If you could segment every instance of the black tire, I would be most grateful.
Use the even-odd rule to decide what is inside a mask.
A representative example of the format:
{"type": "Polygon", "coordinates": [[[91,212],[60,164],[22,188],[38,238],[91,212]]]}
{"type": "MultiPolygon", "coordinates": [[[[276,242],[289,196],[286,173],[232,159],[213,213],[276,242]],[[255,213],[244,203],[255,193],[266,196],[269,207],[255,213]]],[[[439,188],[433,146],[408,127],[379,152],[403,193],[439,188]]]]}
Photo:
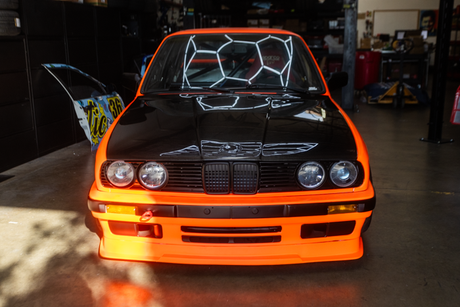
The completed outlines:
{"type": "Polygon", "coordinates": [[[85,226],[92,232],[98,235],[100,239],[103,235],[103,231],[102,227],[97,219],[93,217],[92,213],[88,210],[85,217],[85,226]]]}
{"type": "Polygon", "coordinates": [[[361,235],[365,232],[367,231],[370,226],[372,219],[373,213],[367,218],[366,218],[361,231],[361,235]]]}
{"type": "Polygon", "coordinates": [[[19,35],[21,32],[19,15],[18,13],[14,11],[10,11],[0,10],[0,36],[12,36],[19,35]]]}
{"type": "Polygon", "coordinates": [[[0,0],[0,9],[3,10],[17,10],[19,5],[19,0],[0,0]]]}

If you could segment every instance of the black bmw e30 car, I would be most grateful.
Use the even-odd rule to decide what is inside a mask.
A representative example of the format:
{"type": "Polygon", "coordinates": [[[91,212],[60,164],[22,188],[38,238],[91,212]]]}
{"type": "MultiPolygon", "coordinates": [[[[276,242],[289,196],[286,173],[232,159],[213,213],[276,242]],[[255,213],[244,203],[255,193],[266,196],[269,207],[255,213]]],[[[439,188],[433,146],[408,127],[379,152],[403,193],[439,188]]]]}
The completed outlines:
{"type": "MultiPolygon", "coordinates": [[[[176,33],[165,38],[153,58],[135,98],[115,121],[100,143],[96,158],[95,181],[89,194],[88,205],[103,231],[100,247],[100,256],[108,258],[194,264],[265,265],[356,259],[363,255],[361,234],[369,226],[375,203],[375,194],[371,181],[367,149],[355,126],[339,106],[332,100],[328,87],[310,51],[302,38],[291,32],[273,29],[228,28],[191,30],[176,33]]],[[[328,82],[330,87],[346,85],[346,75],[340,73],[332,76],[328,82]]]]}

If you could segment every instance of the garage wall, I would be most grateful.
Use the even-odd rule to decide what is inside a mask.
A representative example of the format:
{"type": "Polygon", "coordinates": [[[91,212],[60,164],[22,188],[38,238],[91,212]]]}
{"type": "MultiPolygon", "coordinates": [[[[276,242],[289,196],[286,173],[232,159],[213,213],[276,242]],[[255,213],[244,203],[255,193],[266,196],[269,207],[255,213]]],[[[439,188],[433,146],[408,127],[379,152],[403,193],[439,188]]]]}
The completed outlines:
{"type": "Polygon", "coordinates": [[[405,1],[397,0],[388,0],[384,1],[378,0],[359,0],[359,11],[376,10],[412,9],[437,9],[439,6],[439,0],[403,0],[405,1]]]}
{"type": "Polygon", "coordinates": [[[21,17],[22,27],[21,35],[13,37],[0,37],[0,172],[8,169],[79,141],[86,140],[83,131],[79,125],[70,99],[54,78],[41,67],[41,63],[66,63],[76,67],[107,84],[114,83],[122,96],[121,79],[125,64],[131,59],[124,57],[142,53],[140,37],[130,37],[126,41],[121,32],[122,9],[96,7],[66,2],[43,0],[22,0],[20,4],[19,12],[21,17]]]}
{"type": "MultiPolygon", "coordinates": [[[[403,10],[407,9],[430,10],[435,10],[439,9],[439,0],[403,0],[405,1],[397,0],[358,0],[358,12],[362,12],[378,10],[403,10]]],[[[365,20],[358,20],[358,39],[362,38],[362,34],[365,30],[365,20]]],[[[428,42],[435,43],[437,37],[429,37],[428,42]]],[[[460,0],[454,0],[454,7],[460,4],[460,0]]],[[[391,24],[391,19],[387,21],[391,24]]]]}
{"type": "Polygon", "coordinates": [[[25,39],[21,38],[8,39],[0,38],[0,72],[0,158],[0,170],[5,169],[5,165],[14,165],[34,158],[37,154],[35,141],[36,137],[34,129],[33,106],[30,97],[28,82],[28,70],[27,59],[25,49],[25,39]],[[12,148],[15,150],[8,150],[12,148]]]}

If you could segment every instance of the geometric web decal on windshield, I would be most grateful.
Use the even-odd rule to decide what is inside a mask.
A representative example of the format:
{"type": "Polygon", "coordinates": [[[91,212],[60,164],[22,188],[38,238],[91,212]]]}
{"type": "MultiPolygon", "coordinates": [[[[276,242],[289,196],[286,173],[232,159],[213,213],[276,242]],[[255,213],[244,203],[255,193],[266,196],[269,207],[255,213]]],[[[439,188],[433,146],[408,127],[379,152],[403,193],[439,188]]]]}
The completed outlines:
{"type": "Polygon", "coordinates": [[[233,80],[245,82],[250,85],[263,71],[267,71],[279,77],[280,86],[287,86],[289,82],[289,77],[292,61],[293,53],[292,38],[290,37],[286,40],[270,35],[256,42],[252,41],[234,40],[228,35],[224,34],[228,41],[217,50],[208,50],[198,49],[194,40],[195,35],[190,37],[185,51],[183,72],[182,89],[186,85],[190,88],[194,88],[198,89],[201,87],[195,87],[191,86],[187,73],[192,63],[197,56],[201,54],[207,54],[214,55],[215,59],[219,66],[221,76],[216,82],[209,86],[211,88],[226,80],[233,80]],[[251,75],[245,77],[245,78],[229,76],[226,75],[221,63],[222,59],[220,52],[225,48],[233,44],[236,45],[241,44],[254,45],[257,51],[255,55],[254,63],[260,63],[260,68],[251,75]],[[260,44],[268,42],[270,40],[274,40],[282,46],[279,51],[284,51],[287,56],[287,60],[282,67],[274,67],[270,65],[278,60],[280,56],[263,55],[263,51],[260,47],[260,44]],[[190,55],[189,48],[194,47],[190,55]],[[286,71],[285,80],[283,80],[283,76],[286,71]]]}

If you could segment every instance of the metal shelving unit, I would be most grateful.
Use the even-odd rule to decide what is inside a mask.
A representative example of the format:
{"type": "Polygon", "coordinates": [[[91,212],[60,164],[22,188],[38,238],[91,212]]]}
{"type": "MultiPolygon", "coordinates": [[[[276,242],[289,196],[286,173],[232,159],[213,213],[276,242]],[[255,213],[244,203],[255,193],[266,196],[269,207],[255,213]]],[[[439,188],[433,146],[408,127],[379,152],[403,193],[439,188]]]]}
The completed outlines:
{"type": "MultiPolygon", "coordinates": [[[[403,81],[409,85],[423,89],[426,89],[428,82],[428,72],[430,61],[430,53],[426,53],[422,54],[406,54],[404,57],[404,61],[405,71],[405,75],[410,75],[404,77],[403,81]]],[[[399,80],[400,55],[395,53],[382,53],[380,68],[380,77],[379,82],[394,82],[399,80]]]]}

